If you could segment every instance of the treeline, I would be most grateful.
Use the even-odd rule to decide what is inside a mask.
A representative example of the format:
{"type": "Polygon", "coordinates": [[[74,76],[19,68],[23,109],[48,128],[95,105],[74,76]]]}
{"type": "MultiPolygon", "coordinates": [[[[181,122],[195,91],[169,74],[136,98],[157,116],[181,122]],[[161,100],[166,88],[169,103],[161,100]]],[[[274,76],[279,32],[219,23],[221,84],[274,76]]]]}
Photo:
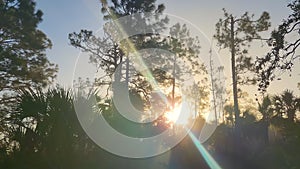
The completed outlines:
{"type": "MultiPolygon", "coordinates": [[[[173,149],[159,156],[143,159],[132,159],[116,156],[102,149],[89,138],[78,121],[75,106],[76,101],[89,102],[92,95],[98,100],[96,107],[112,127],[130,136],[143,137],[150,132],[153,136],[171,126],[166,125],[164,117],[158,118],[155,125],[137,125],[124,119],[117,110],[110,97],[99,97],[92,86],[113,90],[112,96],[118,96],[116,90],[125,89],[129,91],[129,99],[138,110],[148,109],[152,99],[151,91],[160,85],[169,90],[165,95],[169,105],[158,99],[154,99],[159,111],[173,111],[182,99],[178,93],[179,83],[184,82],[189,75],[197,76],[198,81],[185,91],[194,105],[196,122],[192,130],[197,136],[206,120],[200,115],[213,104],[217,129],[204,145],[223,168],[299,168],[300,138],[300,124],[299,120],[300,98],[287,89],[278,95],[268,95],[267,90],[271,82],[275,81],[282,72],[291,71],[299,56],[296,52],[299,46],[300,0],[295,0],[290,3],[291,14],[271,33],[270,38],[265,39],[261,37],[260,33],[268,30],[270,26],[270,15],[265,11],[257,18],[247,12],[238,18],[224,9],[224,16],[217,22],[215,38],[220,48],[230,51],[232,75],[232,91],[233,105],[225,101],[224,94],[225,90],[216,75],[211,58],[210,72],[199,60],[200,44],[198,37],[192,37],[186,25],[176,23],[167,29],[168,18],[162,18],[165,7],[162,3],[157,5],[155,0],[141,0],[101,1],[103,19],[112,22],[119,18],[138,13],[149,12],[155,14],[153,24],[143,14],[130,28],[136,30],[143,23],[150,31],[159,30],[168,31],[173,37],[161,37],[157,33],[139,34],[117,42],[108,34],[98,38],[92,31],[84,30],[68,34],[70,45],[90,55],[90,62],[99,70],[103,71],[105,76],[96,78],[91,83],[79,81],[77,88],[72,90],[59,87],[49,88],[56,76],[58,70],[56,65],[48,61],[44,52],[52,46],[50,39],[37,27],[42,20],[42,11],[35,9],[35,2],[31,0],[2,0],[0,4],[0,139],[0,168],[125,168],[208,168],[207,163],[188,136],[173,149]],[[242,85],[257,85],[260,92],[255,106],[248,102],[248,106],[257,107],[258,113],[250,109],[241,109],[239,102],[241,98],[240,93],[242,85]],[[163,54],[155,54],[141,58],[139,64],[149,68],[146,73],[136,70],[132,61],[140,60],[130,57],[129,53],[146,48],[157,48],[175,53],[173,57],[163,54]],[[251,43],[257,39],[269,44],[270,51],[254,60],[248,53],[251,43]],[[221,121],[217,119],[222,116],[216,111],[225,111],[221,121]],[[171,72],[162,71],[161,67],[167,67],[171,72]],[[293,33],[296,40],[286,38],[293,33]],[[209,101],[209,94],[213,94],[213,102],[209,101]],[[211,83],[206,79],[211,74],[211,83]],[[86,93],[88,97],[80,97],[86,93]]],[[[222,71],[224,67],[218,67],[218,72],[222,71]]]]}
{"type": "Polygon", "coordinates": [[[239,131],[232,125],[232,121],[233,107],[228,106],[224,111],[229,111],[226,122],[218,126],[214,134],[206,144],[222,167],[227,168],[296,168],[300,168],[298,154],[300,150],[299,148],[300,140],[300,127],[299,114],[297,119],[296,114],[300,109],[300,98],[294,95],[292,91],[286,90],[281,95],[268,96],[264,97],[261,102],[259,102],[257,108],[261,116],[258,119],[253,110],[246,110],[242,113],[239,131]],[[236,136],[237,131],[239,134],[238,139],[236,136]]]}
{"type": "MultiPolygon", "coordinates": [[[[58,87],[44,92],[40,90],[37,91],[27,90],[20,91],[12,116],[6,118],[5,121],[8,124],[3,132],[6,136],[1,138],[1,145],[0,168],[79,168],[87,168],[91,169],[95,168],[121,168],[125,166],[131,168],[159,168],[163,169],[168,168],[200,167],[207,168],[206,164],[188,137],[173,149],[161,155],[150,158],[140,159],[132,159],[118,156],[104,150],[92,141],[81,127],[74,109],[74,104],[79,98],[69,90],[58,87]]],[[[102,115],[105,117],[108,123],[118,129],[126,128],[125,132],[131,131],[127,135],[139,136],[139,132],[145,131],[145,127],[140,125],[133,128],[129,126],[134,124],[124,120],[112,106],[107,109],[103,109],[102,115]]],[[[196,122],[197,124],[196,128],[200,129],[204,122],[203,118],[199,118],[196,122]]],[[[154,131],[163,130],[164,126],[157,126],[151,130],[154,131]]],[[[88,98],[84,100],[80,99],[84,102],[89,102],[88,98]]],[[[99,105],[101,107],[106,105],[99,105]]]]}

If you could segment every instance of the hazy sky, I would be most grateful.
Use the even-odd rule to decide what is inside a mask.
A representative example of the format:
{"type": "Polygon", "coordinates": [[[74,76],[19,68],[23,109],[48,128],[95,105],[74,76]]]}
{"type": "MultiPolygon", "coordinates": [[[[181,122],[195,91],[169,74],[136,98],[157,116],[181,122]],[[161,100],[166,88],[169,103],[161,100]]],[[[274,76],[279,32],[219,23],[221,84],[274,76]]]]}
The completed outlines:
{"type": "MultiPolygon", "coordinates": [[[[77,32],[81,29],[99,30],[103,23],[99,0],[37,0],[37,7],[44,12],[43,22],[39,26],[40,29],[44,31],[53,42],[53,48],[46,53],[52,62],[59,64],[59,70],[57,82],[68,87],[72,82],[74,68],[76,59],[80,51],[78,50],[68,44],[68,34],[72,32],[77,32]]],[[[166,11],[164,12],[183,18],[187,20],[196,26],[208,37],[212,37],[215,29],[215,24],[222,15],[222,8],[225,8],[229,12],[238,16],[247,11],[258,16],[264,11],[269,12],[271,16],[272,28],[271,30],[279,24],[283,19],[287,17],[290,11],[286,6],[290,0],[206,0],[168,0],[166,1],[157,1],[160,3],[164,3],[166,7],[166,11]]],[[[292,77],[284,77],[283,80],[274,82],[270,87],[270,91],[273,93],[281,92],[285,88],[293,89],[298,95],[300,91],[296,89],[297,82],[300,82],[300,66],[299,62],[295,67],[292,77]]],[[[220,51],[220,56],[225,67],[225,72],[228,79],[230,79],[230,72],[228,52],[224,51],[220,51]]],[[[256,48],[252,51],[254,55],[259,53],[261,56],[266,49],[256,48]]],[[[256,87],[252,87],[254,90],[256,87]]]]}

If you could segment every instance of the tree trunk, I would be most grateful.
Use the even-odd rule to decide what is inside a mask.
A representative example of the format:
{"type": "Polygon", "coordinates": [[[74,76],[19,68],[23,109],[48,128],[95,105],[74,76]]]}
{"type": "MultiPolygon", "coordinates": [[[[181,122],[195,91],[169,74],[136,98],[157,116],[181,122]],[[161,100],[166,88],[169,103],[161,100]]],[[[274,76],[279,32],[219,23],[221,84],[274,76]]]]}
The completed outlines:
{"type": "Polygon", "coordinates": [[[217,109],[216,104],[215,88],[215,84],[213,76],[213,65],[212,56],[212,52],[210,48],[210,68],[211,84],[212,88],[213,100],[213,104],[215,116],[215,124],[218,125],[217,109]]]}
{"type": "Polygon", "coordinates": [[[123,63],[122,62],[122,57],[121,60],[119,64],[115,62],[115,65],[114,65],[116,69],[115,70],[115,71],[112,84],[113,98],[115,98],[116,90],[117,87],[121,84],[122,70],[123,63]]]}
{"type": "Polygon", "coordinates": [[[235,61],[235,45],[234,28],[234,19],[232,15],[231,18],[231,51],[231,60],[232,74],[233,92],[234,105],[235,119],[235,128],[237,129],[239,126],[239,114],[238,99],[237,82],[237,77],[235,61]]]}
{"type": "Polygon", "coordinates": [[[172,107],[173,111],[175,107],[175,79],[176,67],[175,69],[176,63],[176,55],[174,55],[173,71],[173,75],[172,90],[172,107]]]}

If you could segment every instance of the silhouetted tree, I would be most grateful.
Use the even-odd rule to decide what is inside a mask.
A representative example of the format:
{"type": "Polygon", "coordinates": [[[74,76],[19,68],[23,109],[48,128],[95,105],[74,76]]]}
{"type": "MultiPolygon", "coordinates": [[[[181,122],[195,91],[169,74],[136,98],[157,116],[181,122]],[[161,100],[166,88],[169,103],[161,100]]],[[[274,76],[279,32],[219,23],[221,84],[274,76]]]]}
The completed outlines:
{"type": "Polygon", "coordinates": [[[272,32],[269,41],[269,46],[272,46],[271,51],[266,54],[267,55],[256,59],[256,71],[259,76],[259,89],[264,93],[272,80],[273,81],[278,75],[278,71],[280,75],[285,71],[291,71],[295,61],[299,56],[296,51],[300,44],[300,40],[299,36],[300,34],[299,30],[300,26],[300,0],[295,0],[287,5],[291,8],[292,12],[288,17],[288,18],[283,20],[283,22],[279,25],[277,29],[272,32]],[[288,40],[287,37],[289,35],[293,35],[294,40],[288,40]]]}
{"type": "MultiPolygon", "coordinates": [[[[91,31],[83,30],[79,33],[72,33],[68,35],[72,46],[77,47],[90,54],[90,61],[96,65],[97,69],[103,69],[108,78],[97,79],[95,85],[111,84],[111,82],[122,82],[130,89],[134,89],[144,96],[147,102],[153,87],[145,75],[135,69],[131,61],[140,60],[144,63],[136,63],[141,65],[145,65],[148,70],[157,82],[167,87],[172,87],[172,91],[169,97],[170,103],[174,108],[176,98],[175,89],[178,84],[175,83],[175,79],[182,80],[183,74],[190,74],[194,75],[204,70],[204,66],[200,64],[198,59],[200,46],[198,38],[192,38],[186,25],[176,24],[171,26],[169,32],[172,37],[162,37],[156,33],[149,33],[142,35],[135,35],[119,42],[114,42],[110,35],[106,34],[104,38],[97,38],[91,31]],[[138,59],[129,55],[142,49],[153,48],[167,50],[174,54],[174,58],[158,53],[157,55],[153,54],[142,56],[138,59]],[[173,71],[168,73],[163,71],[164,67],[173,71]],[[114,79],[111,79],[113,73],[115,73],[114,79]],[[119,66],[118,73],[116,71],[119,66]],[[179,65],[179,62],[184,64],[179,65]]],[[[162,4],[155,6],[155,0],[149,1],[129,1],[101,1],[104,18],[112,22],[121,17],[143,12],[149,12],[159,16],[165,8],[162,4]]],[[[142,19],[137,20],[144,23],[134,23],[137,24],[143,24],[147,25],[147,29],[159,30],[161,31],[166,29],[164,25],[168,23],[168,18],[161,18],[157,17],[154,22],[147,22],[143,15],[141,15],[142,19]]],[[[134,30],[136,25],[129,25],[129,28],[134,30]]],[[[134,15],[131,16],[134,20],[134,15]]]]}
{"type": "Polygon", "coordinates": [[[36,3],[31,0],[1,0],[0,3],[0,133],[1,141],[4,141],[6,145],[8,142],[7,138],[10,130],[11,125],[9,119],[14,111],[16,104],[16,92],[20,89],[24,89],[30,87],[44,87],[48,84],[53,81],[56,76],[57,69],[57,65],[55,65],[48,60],[45,54],[45,50],[51,48],[51,42],[43,32],[37,28],[42,19],[43,14],[41,10],[36,10],[36,3]]]}
{"type": "MultiPolygon", "coordinates": [[[[139,89],[137,91],[145,96],[149,95],[148,90],[150,87],[141,76],[141,73],[133,72],[133,68],[130,59],[129,53],[133,52],[127,40],[129,39],[131,44],[133,44],[137,50],[146,45],[150,47],[155,40],[152,40],[157,37],[154,34],[138,35],[133,36],[119,42],[115,42],[114,40],[108,32],[104,31],[104,38],[98,37],[91,31],[85,30],[81,30],[80,33],[73,32],[69,34],[69,37],[71,45],[84,51],[90,54],[90,61],[96,66],[97,70],[103,69],[106,76],[94,80],[96,86],[105,85],[110,85],[112,81],[118,83],[125,79],[124,84],[131,88],[139,89]],[[129,81],[129,76],[139,78],[139,80],[134,79],[129,81]],[[111,79],[114,72],[115,74],[114,79],[111,79]],[[147,36],[148,40],[145,40],[147,36]]],[[[121,17],[143,12],[151,13],[155,15],[159,15],[163,12],[164,8],[163,4],[156,5],[156,0],[144,1],[138,1],[124,0],[120,1],[116,0],[111,1],[101,0],[103,19],[113,22],[121,17]]],[[[167,18],[159,19],[153,23],[146,23],[146,19],[142,18],[139,18],[139,22],[144,22],[148,27],[150,29],[162,29],[164,24],[168,22],[167,18]]],[[[135,29],[136,25],[129,25],[129,28],[135,29]]],[[[158,45],[157,41],[154,45],[158,45]]],[[[138,24],[142,23],[135,23],[138,24]]]]}
{"type": "Polygon", "coordinates": [[[300,98],[296,97],[293,93],[293,92],[289,90],[285,90],[281,95],[277,95],[273,97],[275,104],[275,109],[280,117],[286,116],[290,122],[294,122],[296,113],[296,111],[300,109],[300,98]]]}
{"type": "Polygon", "coordinates": [[[217,89],[216,79],[215,79],[213,74],[215,73],[214,71],[214,67],[212,57],[212,51],[210,48],[209,54],[210,62],[209,66],[210,70],[211,86],[212,93],[213,101],[212,99],[213,105],[213,107],[215,115],[215,122],[217,126],[218,124],[218,115],[217,111],[216,96],[216,87],[217,89]]]}
{"type": "Polygon", "coordinates": [[[95,145],[87,136],[81,127],[78,120],[74,109],[73,102],[76,99],[70,90],[66,90],[58,87],[47,91],[29,89],[19,91],[16,104],[17,109],[9,118],[9,135],[6,136],[6,140],[9,144],[5,145],[7,158],[5,163],[8,168],[77,168],[85,162],[81,158],[86,156],[94,151],[95,145]]]}
{"type": "Polygon", "coordinates": [[[258,110],[262,115],[262,121],[264,124],[265,138],[265,142],[268,143],[269,143],[269,139],[268,132],[269,127],[271,118],[274,116],[274,109],[272,100],[269,96],[265,96],[262,101],[262,103],[258,102],[258,110]]]}
{"type": "Polygon", "coordinates": [[[262,101],[262,103],[259,103],[258,101],[258,110],[262,115],[263,116],[262,119],[264,121],[269,121],[274,115],[274,107],[272,106],[273,104],[271,98],[269,96],[265,96],[262,101]]]}
{"type": "Polygon", "coordinates": [[[11,97],[15,97],[12,91],[16,91],[17,89],[36,86],[44,86],[52,82],[56,75],[57,67],[46,58],[45,51],[51,47],[51,42],[43,32],[37,28],[38,25],[42,20],[43,11],[35,9],[36,3],[31,0],[1,0],[0,3],[0,93],[1,100],[0,104],[8,103],[11,102],[11,97]]]}
{"type": "Polygon", "coordinates": [[[267,12],[263,12],[259,18],[255,20],[253,15],[249,16],[248,12],[244,13],[241,17],[236,17],[230,14],[224,9],[224,17],[217,22],[216,27],[216,33],[213,37],[218,41],[218,45],[222,48],[230,49],[231,57],[232,85],[233,89],[234,110],[235,114],[235,125],[238,126],[239,113],[238,98],[238,84],[251,84],[255,83],[255,79],[252,79],[247,76],[243,77],[242,75],[245,75],[247,71],[254,71],[254,66],[251,60],[251,57],[247,56],[248,51],[246,47],[250,46],[250,42],[257,39],[260,40],[262,39],[258,32],[266,31],[271,26],[269,21],[270,17],[267,12]]]}
{"type": "MultiPolygon", "coordinates": [[[[175,102],[175,96],[176,78],[180,81],[185,80],[182,78],[184,75],[193,76],[198,76],[201,74],[207,74],[205,67],[200,63],[199,59],[200,47],[200,43],[198,38],[196,36],[195,38],[190,36],[190,33],[186,25],[181,25],[177,23],[170,28],[170,32],[171,38],[166,38],[167,49],[174,54],[174,58],[167,64],[171,65],[172,69],[172,95],[171,100],[172,104],[172,108],[174,108],[175,102]]],[[[205,85],[204,83],[200,85],[205,85]]]]}
{"type": "Polygon", "coordinates": [[[210,93],[207,86],[207,80],[209,80],[205,78],[200,81],[201,82],[195,83],[191,86],[193,87],[187,88],[189,89],[184,90],[185,95],[187,95],[187,99],[189,99],[191,104],[190,106],[194,108],[194,116],[197,117],[201,115],[203,115],[204,110],[208,108],[209,106],[209,93],[210,93]]]}
{"type": "Polygon", "coordinates": [[[217,66],[216,75],[217,73],[215,80],[216,80],[215,84],[216,90],[216,101],[219,108],[218,110],[219,112],[219,117],[220,119],[222,115],[222,120],[224,123],[225,119],[224,110],[224,106],[227,100],[225,97],[226,91],[225,85],[224,82],[227,79],[221,76],[222,73],[223,75],[224,68],[223,66],[219,66],[218,68],[217,66]]]}

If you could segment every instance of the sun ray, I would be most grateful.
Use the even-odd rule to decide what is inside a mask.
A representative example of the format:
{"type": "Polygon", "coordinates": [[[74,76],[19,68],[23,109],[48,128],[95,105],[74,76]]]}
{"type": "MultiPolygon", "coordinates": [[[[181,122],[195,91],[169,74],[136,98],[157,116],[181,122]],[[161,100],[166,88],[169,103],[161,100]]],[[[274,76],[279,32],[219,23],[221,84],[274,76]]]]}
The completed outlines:
{"type": "Polygon", "coordinates": [[[186,129],[188,133],[188,134],[196,147],[204,159],[211,169],[221,169],[220,165],[219,165],[209,153],[200,142],[190,130],[186,129]]]}

